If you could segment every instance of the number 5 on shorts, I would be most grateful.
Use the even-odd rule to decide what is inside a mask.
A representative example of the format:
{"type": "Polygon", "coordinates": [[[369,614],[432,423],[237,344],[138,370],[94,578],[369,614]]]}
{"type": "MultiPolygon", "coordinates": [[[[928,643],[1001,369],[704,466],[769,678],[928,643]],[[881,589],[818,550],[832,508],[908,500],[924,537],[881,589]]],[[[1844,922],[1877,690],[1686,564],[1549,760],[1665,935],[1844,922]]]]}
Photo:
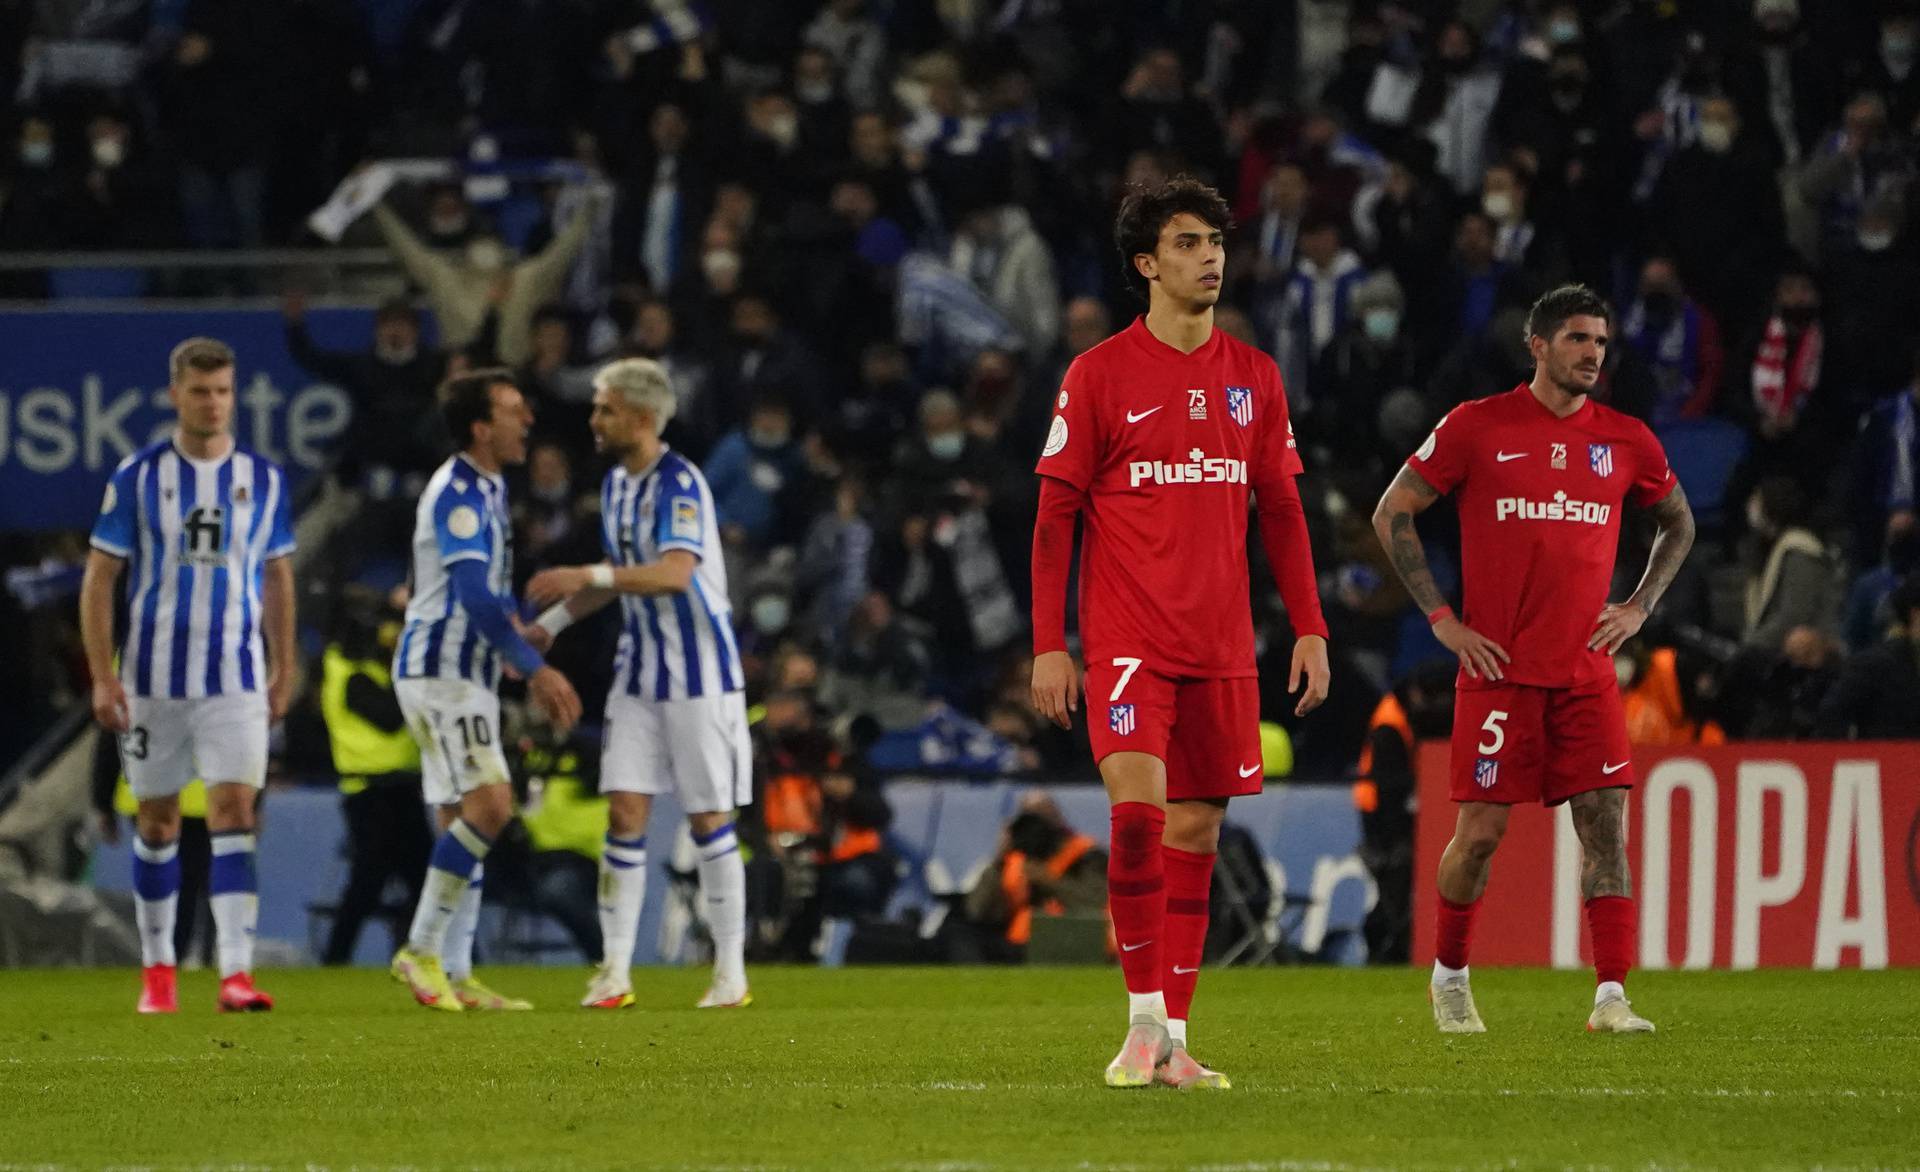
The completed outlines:
{"type": "Polygon", "coordinates": [[[1110,702],[1118,701],[1128,682],[1142,664],[1142,659],[1135,657],[1118,657],[1112,660],[1112,666],[1124,669],[1109,697],[1110,702]]]}
{"type": "Polygon", "coordinates": [[[1491,743],[1482,742],[1476,746],[1478,752],[1485,755],[1496,755],[1504,745],[1505,735],[1500,723],[1509,717],[1508,711],[1492,710],[1482,725],[1483,730],[1491,735],[1491,743]]]}

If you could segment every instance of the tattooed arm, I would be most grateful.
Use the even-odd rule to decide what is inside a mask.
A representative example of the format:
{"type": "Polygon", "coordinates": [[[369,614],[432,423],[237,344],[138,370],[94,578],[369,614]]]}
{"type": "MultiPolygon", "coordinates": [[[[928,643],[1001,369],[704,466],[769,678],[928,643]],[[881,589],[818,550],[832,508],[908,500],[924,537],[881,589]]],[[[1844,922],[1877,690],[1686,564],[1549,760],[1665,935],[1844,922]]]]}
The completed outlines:
{"type": "Polygon", "coordinates": [[[1602,649],[1611,654],[1638,632],[1663,594],[1671,584],[1694,543],[1695,523],[1684,491],[1677,482],[1667,496],[1648,508],[1658,529],[1649,553],[1648,565],[1638,586],[1631,597],[1623,603],[1606,605],[1600,614],[1588,647],[1602,649]]]}
{"type": "MultiPolygon", "coordinates": [[[[1373,526],[1398,575],[1422,612],[1429,615],[1447,605],[1433,578],[1413,517],[1431,506],[1440,496],[1413,468],[1403,466],[1380,500],[1373,515],[1373,526]]],[[[1506,651],[1450,614],[1433,623],[1434,635],[1456,655],[1471,678],[1503,679],[1501,664],[1511,660],[1506,651]]]]}

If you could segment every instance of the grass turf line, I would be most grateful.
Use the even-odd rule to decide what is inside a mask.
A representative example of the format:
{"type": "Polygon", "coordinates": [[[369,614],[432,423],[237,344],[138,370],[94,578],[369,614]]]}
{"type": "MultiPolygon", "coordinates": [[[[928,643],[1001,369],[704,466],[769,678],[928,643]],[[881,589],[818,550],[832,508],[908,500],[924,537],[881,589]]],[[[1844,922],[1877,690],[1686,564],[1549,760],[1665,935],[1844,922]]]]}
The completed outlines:
{"type": "Polygon", "coordinates": [[[0,972],[0,1166],[577,1168],[1230,1168],[1474,1166],[1914,1166],[1920,1154],[1920,972],[1635,974],[1630,991],[1661,1032],[1650,1037],[1592,1037],[1584,1032],[1591,976],[1526,970],[1476,971],[1475,992],[1491,1033],[1466,1039],[1436,1034],[1416,970],[1263,969],[1205,973],[1193,1016],[1195,1054],[1235,1078],[1229,1094],[1106,1090],[1099,1075],[1125,1029],[1120,976],[1106,969],[774,969],[754,971],[755,1006],[743,1011],[692,1011],[706,974],[687,970],[640,970],[637,1008],[611,1013],[576,1009],[585,974],[555,969],[485,969],[499,989],[534,998],[540,1013],[430,1014],[378,971],[280,971],[261,975],[281,1006],[270,1015],[216,1016],[211,975],[182,976],[182,1014],[167,1020],[134,1015],[138,976],[129,970],[0,972]]]}

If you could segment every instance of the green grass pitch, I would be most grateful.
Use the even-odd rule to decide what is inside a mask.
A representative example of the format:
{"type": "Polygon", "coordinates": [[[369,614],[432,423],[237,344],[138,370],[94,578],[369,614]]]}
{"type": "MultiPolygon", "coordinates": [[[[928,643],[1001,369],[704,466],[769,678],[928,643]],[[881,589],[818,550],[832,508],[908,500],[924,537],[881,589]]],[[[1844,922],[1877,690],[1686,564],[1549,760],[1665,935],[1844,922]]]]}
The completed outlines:
{"type": "Polygon", "coordinates": [[[431,1014],[376,971],[278,971],[261,976],[281,1007],[267,1016],[216,1016],[211,976],[185,975],[177,1018],[139,1019],[132,971],[0,971],[0,1167],[305,1168],[859,1168],[984,1169],[1428,1167],[1920,1166],[1920,973],[1636,974],[1635,1004],[1660,1025],[1656,1036],[1594,1037],[1584,1033],[1589,975],[1488,969],[1474,981],[1488,1036],[1445,1039],[1433,1031],[1420,971],[1274,969],[1205,974],[1193,1022],[1196,1054],[1236,1079],[1230,1093],[1106,1090],[1099,1076],[1125,1028],[1119,973],[1100,969],[756,970],[754,1007],[741,1011],[693,1011],[705,974],[686,970],[640,971],[636,1009],[597,1014],[575,1008],[585,974],[559,969],[488,970],[500,988],[534,998],[541,1010],[519,1015],[431,1014]]]}

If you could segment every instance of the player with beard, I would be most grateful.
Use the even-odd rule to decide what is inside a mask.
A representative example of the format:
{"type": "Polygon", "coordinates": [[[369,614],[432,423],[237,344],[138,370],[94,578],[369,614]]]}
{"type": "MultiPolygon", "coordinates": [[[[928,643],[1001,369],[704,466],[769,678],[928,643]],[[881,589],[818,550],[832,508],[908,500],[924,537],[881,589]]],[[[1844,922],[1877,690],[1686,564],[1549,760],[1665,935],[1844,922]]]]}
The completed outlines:
{"type": "Polygon", "coordinates": [[[1468,984],[1467,962],[1473,924],[1493,856],[1516,802],[1569,803],[1583,854],[1583,891],[1598,983],[1588,1029],[1601,1032],[1651,1032],[1654,1025],[1632,1011],[1623,987],[1635,948],[1636,912],[1625,848],[1625,802],[1635,774],[1611,655],[1639,631],[1683,562],[1695,535],[1691,511],[1658,441],[1644,423],[1591,400],[1610,339],[1611,310],[1585,286],[1569,285],[1548,292],[1533,305],[1524,330],[1536,370],[1530,383],[1459,406],[1437,425],[1382,496],[1372,521],[1395,567],[1440,641],[1459,658],[1450,783],[1458,818],[1439,868],[1436,959],[1429,994],[1438,1027],[1449,1034],[1485,1032],[1468,984]],[[1457,618],[1436,587],[1413,518],[1449,492],[1455,493],[1461,531],[1465,605],[1457,618]],[[1624,603],[1607,603],[1625,501],[1650,511],[1658,529],[1639,586],[1624,603]]]}

